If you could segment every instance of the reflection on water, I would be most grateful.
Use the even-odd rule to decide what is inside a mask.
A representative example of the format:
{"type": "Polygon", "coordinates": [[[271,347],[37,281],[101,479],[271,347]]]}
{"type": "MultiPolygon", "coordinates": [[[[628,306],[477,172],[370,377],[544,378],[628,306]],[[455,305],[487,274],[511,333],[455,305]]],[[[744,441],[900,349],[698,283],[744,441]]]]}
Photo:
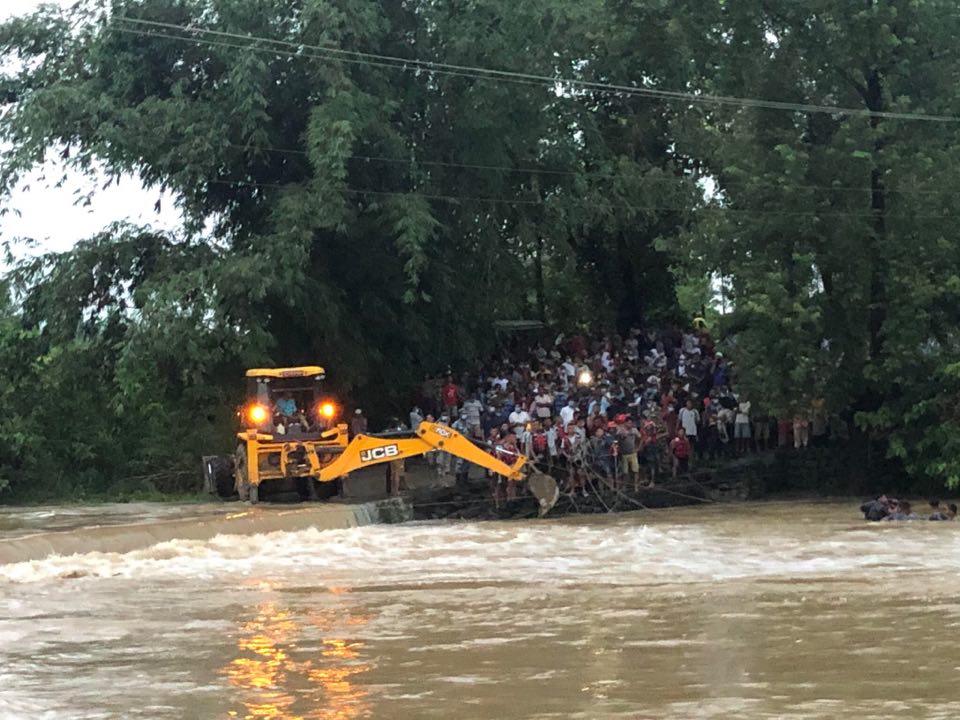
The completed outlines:
{"type": "Polygon", "coordinates": [[[243,624],[237,643],[238,655],[223,669],[230,685],[242,691],[243,711],[229,710],[229,716],[255,720],[349,720],[369,715],[370,708],[365,687],[353,683],[355,676],[368,672],[373,667],[362,659],[363,642],[337,636],[337,629],[364,626],[370,617],[344,609],[340,614],[334,610],[312,610],[299,616],[270,600],[258,605],[256,617],[243,624]]]}
{"type": "Polygon", "coordinates": [[[354,685],[351,681],[351,677],[368,671],[371,666],[358,660],[364,643],[358,642],[352,643],[339,639],[327,639],[322,654],[324,665],[308,671],[309,680],[324,690],[324,706],[308,716],[320,720],[349,720],[360,717],[368,713],[370,706],[364,701],[368,693],[360,686],[354,685]]]}

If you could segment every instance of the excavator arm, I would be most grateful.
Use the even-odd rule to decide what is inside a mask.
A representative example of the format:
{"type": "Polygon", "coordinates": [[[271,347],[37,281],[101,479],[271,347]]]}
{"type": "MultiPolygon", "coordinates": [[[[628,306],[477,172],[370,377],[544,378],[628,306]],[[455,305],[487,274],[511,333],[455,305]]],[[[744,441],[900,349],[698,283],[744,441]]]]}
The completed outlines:
{"type": "Polygon", "coordinates": [[[381,435],[357,435],[332,462],[319,468],[316,478],[322,482],[334,480],[358,469],[425,454],[432,451],[443,451],[501,475],[512,481],[523,480],[526,458],[520,454],[512,464],[505,463],[453,429],[445,425],[423,421],[412,433],[389,433],[381,435]]]}

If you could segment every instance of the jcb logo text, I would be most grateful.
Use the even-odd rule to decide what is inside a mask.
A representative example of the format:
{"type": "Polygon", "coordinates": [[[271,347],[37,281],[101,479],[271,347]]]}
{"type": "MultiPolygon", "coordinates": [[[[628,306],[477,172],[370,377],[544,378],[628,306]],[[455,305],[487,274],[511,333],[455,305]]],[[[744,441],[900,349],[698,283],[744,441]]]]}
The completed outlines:
{"type": "Polygon", "coordinates": [[[397,445],[393,444],[361,451],[360,456],[361,463],[364,463],[381,460],[399,455],[399,449],[397,445]]]}

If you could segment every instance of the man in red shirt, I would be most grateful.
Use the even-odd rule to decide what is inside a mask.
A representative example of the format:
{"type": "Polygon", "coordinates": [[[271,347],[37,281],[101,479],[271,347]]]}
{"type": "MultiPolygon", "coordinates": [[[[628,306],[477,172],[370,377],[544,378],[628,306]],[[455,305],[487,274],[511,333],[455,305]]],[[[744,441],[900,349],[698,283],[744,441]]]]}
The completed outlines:
{"type": "MultiPolygon", "coordinates": [[[[503,462],[509,464],[513,464],[521,453],[518,446],[516,435],[509,433],[503,439],[497,448],[497,454],[499,459],[503,462]]],[[[505,498],[508,502],[516,499],[517,487],[517,482],[504,478],[506,486],[506,494],[505,498]]]]}
{"type": "Polygon", "coordinates": [[[447,379],[441,390],[441,397],[445,415],[447,415],[452,421],[458,417],[458,409],[459,403],[462,397],[462,393],[459,387],[453,380],[452,375],[448,374],[447,379]]]}
{"type": "Polygon", "coordinates": [[[668,438],[672,438],[675,437],[679,423],[678,414],[674,405],[671,404],[661,412],[661,419],[666,429],[668,438]]]}
{"type": "Polygon", "coordinates": [[[571,338],[568,343],[568,349],[571,355],[575,358],[579,358],[583,354],[586,349],[586,342],[582,335],[577,334],[571,338]]]}
{"type": "Polygon", "coordinates": [[[689,460],[692,448],[690,442],[687,438],[683,427],[678,427],[676,437],[670,442],[670,448],[673,459],[673,478],[676,479],[678,471],[685,473],[689,470],[689,460]]]}
{"type": "Polygon", "coordinates": [[[662,453],[661,438],[663,434],[661,428],[653,418],[650,411],[645,411],[640,427],[641,451],[642,465],[645,469],[647,477],[647,486],[654,487],[662,453]]]}
{"type": "Polygon", "coordinates": [[[548,451],[548,440],[547,435],[540,422],[534,422],[530,439],[530,452],[525,454],[531,459],[541,462],[547,459],[548,451]]]}

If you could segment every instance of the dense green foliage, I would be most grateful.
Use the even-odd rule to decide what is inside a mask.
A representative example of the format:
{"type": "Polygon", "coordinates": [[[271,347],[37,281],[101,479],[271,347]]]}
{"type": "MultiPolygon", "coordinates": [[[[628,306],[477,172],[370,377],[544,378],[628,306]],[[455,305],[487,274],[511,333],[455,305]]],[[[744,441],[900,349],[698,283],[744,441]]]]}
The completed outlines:
{"type": "MultiPolygon", "coordinates": [[[[960,144],[960,122],[920,121],[867,113],[956,116],[960,108],[956,79],[960,73],[960,50],[951,39],[960,27],[960,16],[949,2],[914,2],[808,3],[734,3],[724,12],[729,33],[714,39],[714,53],[736,69],[719,65],[707,70],[703,85],[720,94],[770,98],[796,103],[833,104],[865,113],[844,115],[735,108],[717,111],[691,134],[691,149],[721,186],[725,212],[693,233],[688,249],[711,270],[729,279],[735,311],[727,323],[727,335],[736,342],[743,380],[778,413],[806,408],[818,397],[856,429],[852,453],[867,454],[868,432],[889,455],[903,460],[910,473],[956,484],[960,476],[956,419],[960,261],[952,186],[960,144]]],[[[852,468],[866,471],[865,456],[852,468]]]]}
{"type": "Polygon", "coordinates": [[[400,406],[422,374],[474,361],[496,346],[495,321],[535,317],[561,328],[669,322],[708,298],[711,277],[723,277],[734,309],[723,321],[744,382],[774,412],[787,413],[819,397],[874,436],[914,474],[954,480],[960,473],[955,411],[960,359],[956,340],[960,255],[951,233],[953,158],[959,124],[647,97],[599,88],[601,83],[897,113],[958,114],[957,11],[938,0],[864,0],[841,14],[828,2],[628,2],[320,0],[83,0],[67,11],[46,8],[0,27],[0,54],[10,72],[0,79],[1,192],[8,192],[24,173],[55,153],[76,169],[138,178],[178,196],[189,225],[178,237],[118,225],[62,254],[23,261],[10,275],[0,315],[0,364],[7,369],[0,423],[0,482],[64,492],[143,482],[159,472],[193,472],[198,454],[226,447],[241,371],[248,365],[322,361],[338,389],[381,412],[400,406]],[[500,68],[559,80],[550,82],[464,71],[464,67],[500,68]],[[704,197],[703,178],[717,191],[704,197]]]}

